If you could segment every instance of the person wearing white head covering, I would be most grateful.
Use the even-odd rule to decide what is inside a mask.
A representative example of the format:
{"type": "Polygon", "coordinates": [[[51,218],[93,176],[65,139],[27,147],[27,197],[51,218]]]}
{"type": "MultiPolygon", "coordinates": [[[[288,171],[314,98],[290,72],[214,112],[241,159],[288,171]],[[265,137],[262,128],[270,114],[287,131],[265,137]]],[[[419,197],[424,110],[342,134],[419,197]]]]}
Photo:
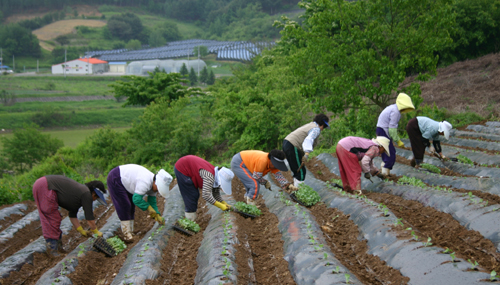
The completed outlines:
{"type": "Polygon", "coordinates": [[[141,209],[149,212],[149,217],[155,220],[161,224],[164,224],[164,220],[159,211],[157,205],[156,193],[160,193],[164,198],[168,194],[169,186],[173,179],[169,173],[162,169],[155,175],[143,166],[134,164],[127,164],[116,167],[109,172],[107,179],[108,188],[112,200],[121,223],[122,232],[126,241],[132,241],[133,237],[135,209],[135,205],[141,209]],[[144,200],[144,196],[147,196],[147,201],[144,200]]]}
{"type": "Polygon", "coordinates": [[[220,194],[220,188],[228,195],[232,194],[231,182],[234,176],[233,172],[227,168],[223,167],[215,167],[207,161],[197,156],[192,155],[188,155],[180,158],[175,164],[174,170],[181,195],[184,201],[185,207],[185,217],[194,221],[197,217],[196,212],[198,207],[199,189],[202,189],[202,196],[206,202],[219,208],[223,211],[229,210],[231,206],[223,200],[220,194]]]}
{"type": "Polygon", "coordinates": [[[345,191],[351,193],[358,192],[358,194],[362,194],[361,189],[361,173],[364,173],[364,177],[369,179],[373,176],[377,176],[382,179],[385,179],[385,175],[381,174],[378,168],[373,165],[373,159],[383,153],[390,155],[389,150],[389,146],[390,140],[384,136],[379,136],[374,139],[369,139],[358,137],[350,136],[342,139],[338,142],[336,149],[337,159],[338,157],[339,170],[345,191]]]}
{"type": "Polygon", "coordinates": [[[452,127],[452,126],[448,121],[437,122],[427,117],[419,116],[412,119],[408,122],[406,129],[410,140],[412,150],[414,157],[411,163],[413,166],[417,166],[423,162],[425,150],[428,146],[430,154],[438,153],[443,160],[446,157],[442,154],[442,150],[440,142],[440,135],[443,135],[448,141],[452,127]],[[430,142],[430,141],[432,141],[432,146],[430,142]]]}

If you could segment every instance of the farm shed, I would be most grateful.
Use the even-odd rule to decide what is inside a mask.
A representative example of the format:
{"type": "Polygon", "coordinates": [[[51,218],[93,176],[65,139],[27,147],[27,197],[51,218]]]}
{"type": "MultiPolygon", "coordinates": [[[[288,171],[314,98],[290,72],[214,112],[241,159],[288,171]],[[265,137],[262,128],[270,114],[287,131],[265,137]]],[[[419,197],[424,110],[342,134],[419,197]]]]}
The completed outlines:
{"type": "Polygon", "coordinates": [[[163,70],[167,73],[175,72],[179,72],[183,64],[185,64],[189,71],[191,67],[194,68],[195,72],[201,71],[207,64],[202,60],[195,59],[197,60],[154,60],[136,61],[129,63],[126,69],[126,75],[147,75],[147,72],[153,72],[157,66],[160,70],[163,70]]]}
{"type": "Polygon", "coordinates": [[[125,73],[127,64],[126,62],[109,62],[109,72],[114,73],[125,73]]]}
{"type": "Polygon", "coordinates": [[[109,71],[109,67],[108,62],[93,58],[81,58],[63,63],[57,64],[52,66],[52,74],[79,74],[83,75],[88,74],[94,74],[101,73],[109,71]]]}

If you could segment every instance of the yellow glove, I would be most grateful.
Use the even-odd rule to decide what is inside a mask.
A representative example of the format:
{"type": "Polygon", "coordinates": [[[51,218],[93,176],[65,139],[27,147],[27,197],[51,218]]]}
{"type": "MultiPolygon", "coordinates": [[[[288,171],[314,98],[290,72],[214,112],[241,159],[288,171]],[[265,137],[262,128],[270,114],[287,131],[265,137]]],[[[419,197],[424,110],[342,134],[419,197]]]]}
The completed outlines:
{"type": "Polygon", "coordinates": [[[157,221],[159,224],[163,225],[165,224],[165,220],[164,219],[161,215],[157,214],[156,215],[154,218],[156,222],[157,221]]]}
{"type": "Polygon", "coordinates": [[[222,201],[221,203],[226,206],[230,209],[231,209],[231,205],[229,205],[226,201],[222,201]]]}
{"type": "Polygon", "coordinates": [[[157,214],[156,210],[150,205],[151,206],[148,206],[147,210],[152,218],[153,214],[157,214]]]}
{"type": "Polygon", "coordinates": [[[80,226],[76,229],[82,236],[87,237],[88,235],[88,231],[85,230],[81,227],[83,226],[80,226]]]}
{"type": "Polygon", "coordinates": [[[228,206],[223,204],[223,203],[217,201],[214,203],[214,207],[215,206],[219,208],[223,211],[225,211],[229,210],[229,207],[228,206]]]}
{"type": "Polygon", "coordinates": [[[403,142],[400,140],[397,142],[398,147],[404,147],[405,146],[403,142]]]}
{"type": "Polygon", "coordinates": [[[95,233],[98,237],[102,237],[103,235],[102,231],[101,233],[97,228],[95,229],[93,229],[91,230],[94,235],[95,233]]]}

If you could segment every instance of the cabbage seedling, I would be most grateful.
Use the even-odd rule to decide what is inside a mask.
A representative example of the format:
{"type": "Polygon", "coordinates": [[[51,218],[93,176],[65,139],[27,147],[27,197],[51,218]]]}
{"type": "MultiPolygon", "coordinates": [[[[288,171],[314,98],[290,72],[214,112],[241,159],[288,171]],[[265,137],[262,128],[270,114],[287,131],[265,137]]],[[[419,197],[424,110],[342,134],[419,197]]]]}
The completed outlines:
{"type": "Polygon", "coordinates": [[[350,280],[350,275],[349,274],[345,274],[346,284],[350,284],[349,278],[350,280]]]}
{"type": "Polygon", "coordinates": [[[471,265],[471,270],[476,270],[479,265],[477,261],[472,262],[471,259],[468,259],[468,261],[471,265]]]}
{"type": "Polygon", "coordinates": [[[490,281],[496,281],[499,276],[497,275],[496,271],[492,270],[494,271],[491,271],[490,276],[490,281]]]}
{"type": "Polygon", "coordinates": [[[431,237],[428,237],[427,242],[424,243],[424,245],[425,247],[430,246],[432,245],[431,240],[432,240],[431,237]]]}

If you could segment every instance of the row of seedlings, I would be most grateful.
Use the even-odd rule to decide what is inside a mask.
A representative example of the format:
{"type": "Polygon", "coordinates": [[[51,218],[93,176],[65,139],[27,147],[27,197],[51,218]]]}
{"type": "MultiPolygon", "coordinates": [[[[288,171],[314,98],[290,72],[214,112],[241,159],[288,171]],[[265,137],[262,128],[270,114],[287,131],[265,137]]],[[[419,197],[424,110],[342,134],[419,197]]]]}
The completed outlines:
{"type": "Polygon", "coordinates": [[[411,236],[405,237],[398,235],[393,226],[398,223],[398,218],[384,205],[375,202],[364,196],[352,195],[342,191],[332,191],[326,183],[308,176],[304,182],[310,186],[322,197],[322,201],[329,207],[336,208],[346,214],[359,228],[361,238],[366,239],[370,254],[376,255],[390,266],[399,270],[405,276],[410,278],[409,284],[481,284],[481,279],[486,280],[491,276],[487,273],[476,271],[469,271],[466,262],[454,257],[451,261],[448,255],[442,254],[443,248],[433,247],[430,241],[420,243],[417,235],[409,229],[411,236]]]}
{"type": "Polygon", "coordinates": [[[310,210],[298,205],[287,198],[283,194],[279,194],[280,188],[272,184],[272,191],[265,189],[261,190],[266,206],[270,212],[277,216],[279,222],[278,227],[284,241],[283,248],[285,255],[285,259],[289,265],[289,269],[296,283],[300,285],[315,284],[362,284],[362,282],[337,259],[328,246],[325,246],[326,242],[323,233],[310,210]]]}
{"type": "MultiPolygon", "coordinates": [[[[96,239],[91,237],[70,252],[60,261],[53,267],[43,274],[36,284],[55,284],[55,283],[63,285],[68,284],[74,284],[67,275],[75,271],[77,266],[79,265],[79,259],[85,256],[89,251],[94,249],[93,245],[96,239]]],[[[115,211],[100,230],[103,234],[103,238],[106,239],[111,238],[116,230],[120,227],[120,221],[115,211]]]]}
{"type": "MultiPolygon", "coordinates": [[[[238,267],[236,263],[236,245],[240,243],[237,236],[237,227],[235,224],[235,216],[227,212],[223,212],[216,207],[209,207],[207,214],[211,215],[211,219],[203,234],[204,237],[199,248],[196,260],[198,265],[194,284],[212,284],[217,285],[227,283],[238,284],[238,267]]],[[[223,199],[230,204],[234,204],[234,200],[231,196],[223,195],[223,199]]]]}
{"type": "MultiPolygon", "coordinates": [[[[431,207],[441,212],[449,214],[462,225],[468,229],[477,231],[486,238],[490,240],[494,243],[498,250],[500,250],[500,218],[500,213],[498,205],[488,205],[481,199],[471,195],[465,195],[439,187],[429,187],[420,180],[413,177],[407,180],[408,176],[404,176],[397,183],[378,181],[375,183],[370,183],[365,179],[363,179],[362,186],[368,191],[389,194],[401,197],[407,200],[417,201],[421,203],[425,206],[431,207]]],[[[317,158],[334,173],[340,175],[338,168],[338,160],[328,154],[321,154],[317,158]]],[[[411,169],[400,169],[399,165],[390,172],[394,173],[410,175],[411,169]]]]}
{"type": "Polygon", "coordinates": [[[111,284],[113,285],[124,284],[144,284],[146,280],[156,279],[160,273],[160,262],[163,257],[163,252],[169,241],[175,232],[172,226],[176,220],[183,216],[184,212],[184,204],[178,186],[175,186],[168,194],[162,215],[165,220],[165,225],[159,225],[157,222],[153,227],[129,252],[126,260],[111,284]]]}
{"type": "MultiPolygon", "coordinates": [[[[19,271],[23,265],[32,262],[34,253],[44,253],[46,250],[46,243],[44,238],[45,237],[41,236],[23,248],[5,259],[4,261],[0,263],[0,278],[7,278],[12,271],[19,271]]],[[[67,235],[69,233],[73,226],[68,216],[62,220],[60,227],[63,235],[67,235]]],[[[84,219],[84,214],[81,208],[77,216],[80,220],[84,219]]],[[[98,201],[94,201],[93,206],[93,210],[94,210],[101,205],[98,201]]]]}
{"type": "MultiPolygon", "coordinates": [[[[420,180],[403,176],[397,181],[398,185],[392,183],[370,183],[364,179],[362,184],[365,190],[374,191],[366,193],[367,197],[380,203],[385,203],[399,218],[397,224],[402,226],[406,224],[413,229],[412,232],[420,232],[420,236],[427,236],[429,240],[434,239],[436,245],[455,251],[472,265],[471,270],[479,270],[478,264],[496,278],[496,272],[499,268],[500,256],[498,252],[498,227],[495,223],[497,215],[494,211],[499,210],[498,206],[484,209],[487,205],[484,201],[468,193],[465,198],[455,192],[442,187],[428,186],[420,180]]],[[[338,174],[337,160],[329,155],[323,154],[319,156],[332,172],[338,174]]]]}

